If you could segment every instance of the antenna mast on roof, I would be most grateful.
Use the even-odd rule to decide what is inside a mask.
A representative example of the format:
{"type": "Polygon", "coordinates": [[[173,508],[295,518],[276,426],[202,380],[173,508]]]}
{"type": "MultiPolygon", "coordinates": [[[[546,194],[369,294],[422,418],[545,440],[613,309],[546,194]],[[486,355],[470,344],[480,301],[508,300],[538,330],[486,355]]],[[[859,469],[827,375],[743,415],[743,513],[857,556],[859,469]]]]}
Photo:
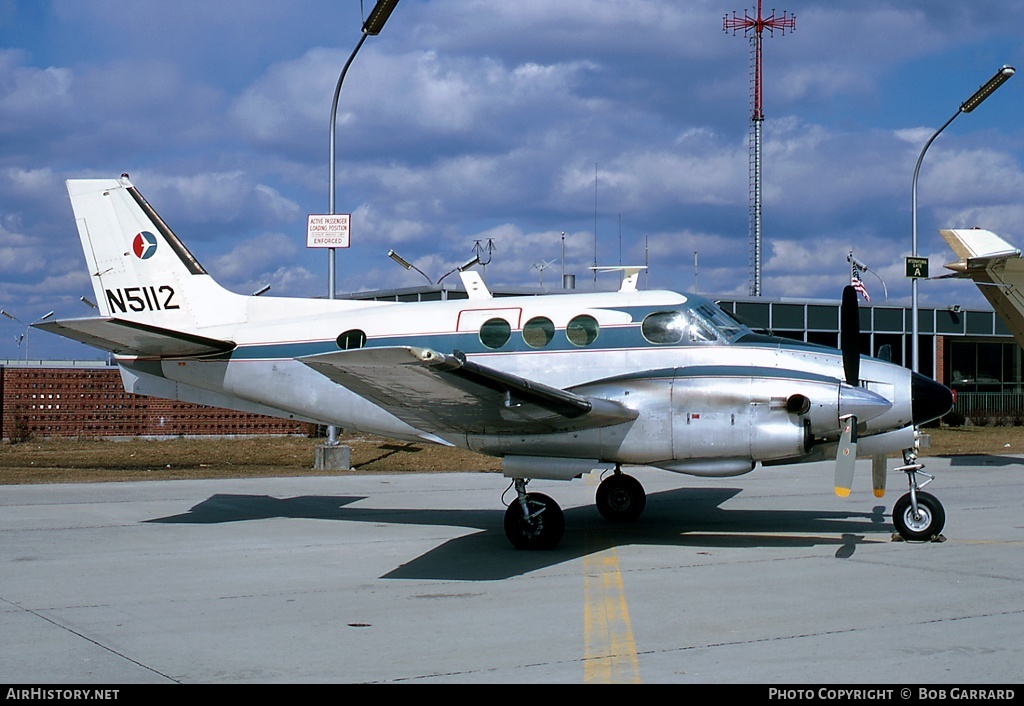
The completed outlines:
{"type": "Polygon", "coordinates": [[[762,293],[761,286],[762,233],[761,223],[762,177],[762,123],[764,119],[762,107],[762,34],[766,28],[772,36],[777,29],[784,35],[786,30],[795,30],[795,15],[788,15],[785,11],[777,18],[774,8],[769,18],[762,17],[762,0],[757,0],[757,16],[752,18],[745,9],[743,17],[739,17],[734,10],[732,17],[723,17],[723,30],[735,34],[741,30],[750,40],[751,102],[750,144],[749,149],[749,220],[750,242],[749,261],[750,295],[759,297],[762,293]]]}

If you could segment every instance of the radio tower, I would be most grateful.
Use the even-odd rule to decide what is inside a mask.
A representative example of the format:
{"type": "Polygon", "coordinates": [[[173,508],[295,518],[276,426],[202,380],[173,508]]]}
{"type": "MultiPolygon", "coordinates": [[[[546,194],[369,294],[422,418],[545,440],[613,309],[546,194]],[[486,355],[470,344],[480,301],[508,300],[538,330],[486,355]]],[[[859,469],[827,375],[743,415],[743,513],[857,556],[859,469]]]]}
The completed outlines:
{"type": "Polygon", "coordinates": [[[795,30],[795,15],[788,15],[785,11],[777,18],[774,9],[768,18],[762,17],[762,1],[757,0],[757,16],[752,18],[745,9],[743,17],[739,17],[734,10],[732,17],[723,17],[723,31],[735,34],[741,30],[750,40],[751,104],[751,117],[749,143],[749,263],[749,295],[760,297],[762,293],[761,284],[762,235],[761,219],[762,183],[762,123],[764,119],[762,108],[762,36],[765,29],[773,36],[775,29],[784,35],[786,30],[795,30]]]}

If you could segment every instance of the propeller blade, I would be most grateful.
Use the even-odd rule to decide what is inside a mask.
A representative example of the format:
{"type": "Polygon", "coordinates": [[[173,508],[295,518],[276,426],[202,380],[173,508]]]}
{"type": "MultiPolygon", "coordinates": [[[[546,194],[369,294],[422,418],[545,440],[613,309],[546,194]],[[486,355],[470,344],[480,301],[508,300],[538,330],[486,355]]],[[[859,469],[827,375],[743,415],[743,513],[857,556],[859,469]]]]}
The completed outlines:
{"type": "Polygon", "coordinates": [[[887,458],[883,453],[872,457],[872,479],[874,496],[881,499],[884,495],[886,486],[887,466],[887,458]]]}
{"type": "Polygon", "coordinates": [[[842,418],[843,427],[837,454],[835,478],[835,494],[840,497],[846,497],[850,494],[857,456],[856,451],[856,417],[852,416],[842,418]]]}
{"type": "Polygon", "coordinates": [[[840,346],[842,352],[845,376],[848,384],[855,387],[859,385],[860,347],[860,323],[856,289],[848,285],[843,290],[840,314],[841,333],[840,346]]]}

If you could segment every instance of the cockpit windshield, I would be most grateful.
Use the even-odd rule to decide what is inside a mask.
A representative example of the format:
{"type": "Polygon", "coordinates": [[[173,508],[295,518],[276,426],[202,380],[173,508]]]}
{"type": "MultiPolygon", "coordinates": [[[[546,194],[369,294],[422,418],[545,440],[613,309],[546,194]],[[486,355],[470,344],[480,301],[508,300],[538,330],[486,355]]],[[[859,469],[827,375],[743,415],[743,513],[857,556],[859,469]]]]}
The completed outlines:
{"type": "Polygon", "coordinates": [[[704,302],[696,306],[694,310],[704,321],[708,325],[716,331],[719,338],[726,341],[730,341],[737,336],[748,331],[746,327],[720,308],[708,302],[704,302]]]}

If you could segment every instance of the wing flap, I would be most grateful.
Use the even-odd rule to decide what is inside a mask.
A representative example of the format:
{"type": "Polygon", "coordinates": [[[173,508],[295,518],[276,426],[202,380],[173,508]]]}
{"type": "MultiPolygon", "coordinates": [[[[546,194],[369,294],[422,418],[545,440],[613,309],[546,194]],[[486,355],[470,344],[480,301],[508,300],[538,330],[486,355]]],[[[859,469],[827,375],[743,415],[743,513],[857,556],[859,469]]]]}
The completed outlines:
{"type": "Polygon", "coordinates": [[[145,357],[191,357],[224,353],[233,350],[236,344],[230,341],[205,337],[111,317],[48,321],[37,323],[34,327],[119,355],[133,355],[145,357]]]}
{"type": "Polygon", "coordinates": [[[466,360],[461,354],[445,355],[429,349],[410,347],[388,347],[335,352],[305,357],[299,360],[337,383],[374,402],[409,424],[432,433],[542,433],[604,426],[636,419],[636,412],[609,400],[587,397],[539,383],[466,360]]]}

